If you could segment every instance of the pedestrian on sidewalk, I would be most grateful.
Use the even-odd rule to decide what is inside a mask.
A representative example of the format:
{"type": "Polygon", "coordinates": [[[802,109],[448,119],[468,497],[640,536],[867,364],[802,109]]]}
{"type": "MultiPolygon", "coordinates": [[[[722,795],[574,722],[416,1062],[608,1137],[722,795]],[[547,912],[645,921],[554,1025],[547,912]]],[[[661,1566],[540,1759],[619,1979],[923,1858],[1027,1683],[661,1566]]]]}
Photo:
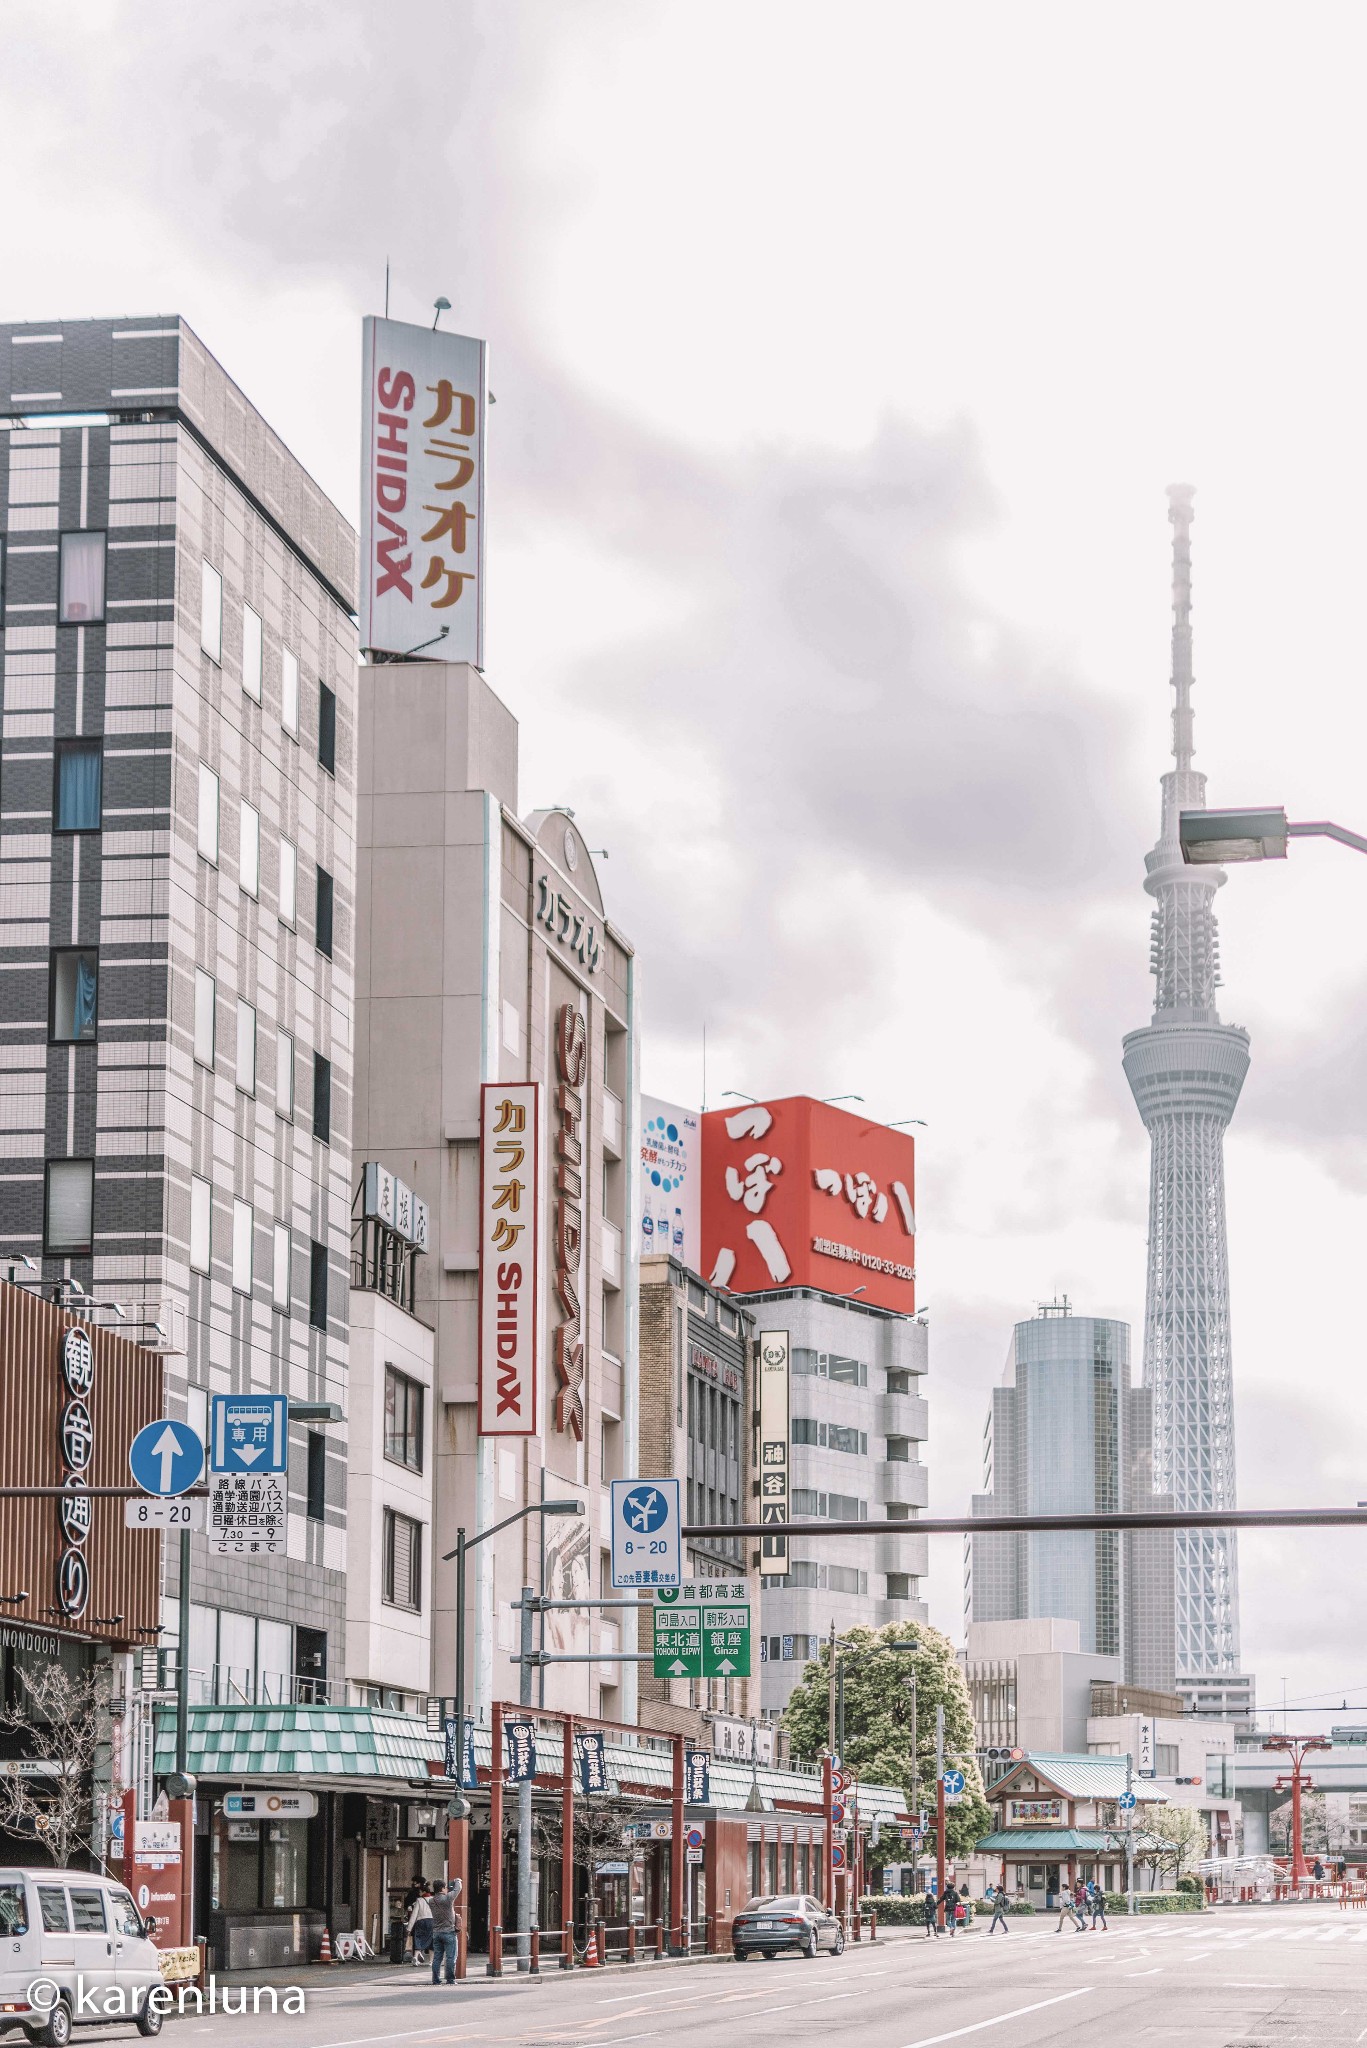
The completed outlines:
{"type": "Polygon", "coordinates": [[[934,1891],[928,1888],[923,1901],[923,1915],[927,1938],[934,1937],[939,1938],[940,1929],[937,1923],[937,1900],[934,1891]]]}
{"type": "Polygon", "coordinates": [[[951,1937],[955,1934],[960,1895],[952,1880],[946,1884],[944,1895],[945,1913],[945,1921],[951,1937]]]}
{"type": "Polygon", "coordinates": [[[411,1902],[406,1924],[406,1930],[412,1940],[413,1962],[418,1965],[430,1960],[433,1940],[433,1925],[428,1885],[421,1884],[411,1902]]]}
{"type": "Polygon", "coordinates": [[[1094,1932],[1099,1917],[1103,1931],[1108,1931],[1105,1903],[1105,1894],[1099,1883],[1094,1880],[1089,1883],[1087,1888],[1091,1917],[1091,1925],[1094,1932]]]}
{"type": "Polygon", "coordinates": [[[455,1983],[456,1949],[457,1944],[454,1899],[442,1880],[436,1880],[428,1903],[432,1930],[432,1953],[431,1980],[434,1985],[441,1981],[444,1966],[445,1983],[450,1985],[455,1983]]]}
{"type": "Polygon", "coordinates": [[[1004,1933],[1009,1933],[1008,1919],[1008,1901],[1005,1886],[999,1883],[990,1894],[992,1901],[992,1912],[989,1928],[989,1935],[994,1934],[999,1923],[1004,1933]]]}

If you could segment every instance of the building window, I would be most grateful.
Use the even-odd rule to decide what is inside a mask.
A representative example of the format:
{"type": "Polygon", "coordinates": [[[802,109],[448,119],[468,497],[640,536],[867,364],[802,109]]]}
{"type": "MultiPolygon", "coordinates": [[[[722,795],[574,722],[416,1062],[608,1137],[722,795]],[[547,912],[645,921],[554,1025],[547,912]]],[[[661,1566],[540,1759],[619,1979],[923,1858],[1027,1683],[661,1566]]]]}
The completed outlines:
{"type": "Polygon", "coordinates": [[[242,684],[245,693],[259,704],[262,696],[263,640],[262,620],[250,605],[243,605],[243,618],[242,684]]]}
{"type": "Polygon", "coordinates": [[[273,1234],[272,1299],[275,1308],[288,1313],[291,1305],[290,1290],[290,1262],[291,1240],[289,1228],[286,1224],[275,1224],[273,1234]]]}
{"type": "Polygon", "coordinates": [[[240,807],[239,882],[243,891],[255,899],[259,894],[260,854],[260,817],[256,809],[244,800],[240,807]]]}
{"type": "Polygon", "coordinates": [[[423,1469],[423,1435],[424,1389],[420,1384],[392,1367],[386,1367],[384,1421],[384,1457],[420,1474],[423,1469]]]}
{"type": "Polygon", "coordinates": [[[280,842],[279,897],[279,919],[292,927],[296,921],[297,851],[293,842],[283,838],[280,842]]]}
{"type": "Polygon", "coordinates": [[[328,1258],[326,1245],[312,1240],[310,1256],[310,1325],[325,1332],[328,1325],[328,1258]]]}
{"type": "Polygon", "coordinates": [[[93,1042],[97,1034],[98,955],[94,949],[59,949],[51,954],[49,1035],[55,1043],[93,1042]]]}
{"type": "Polygon", "coordinates": [[[313,1076],[313,1132],[316,1139],[324,1144],[330,1144],[331,1079],[332,1075],[331,1062],[320,1054],[315,1053],[313,1076]]]}
{"type": "Polygon", "coordinates": [[[60,539],[59,622],[65,624],[87,624],[101,622],[105,615],[105,583],[106,537],[103,532],[64,533],[60,539]]]}
{"type": "Polygon", "coordinates": [[[316,877],[316,945],[319,952],[331,959],[333,953],[333,925],[334,885],[332,876],[319,866],[316,877]]]}
{"type": "Polygon", "coordinates": [[[286,1119],[292,1119],[294,1107],[294,1038],[289,1032],[277,1029],[277,1076],[276,1099],[277,1114],[286,1119]]]}
{"type": "Polygon", "coordinates": [[[205,1274],[209,1273],[211,1264],[212,1188],[207,1180],[192,1176],[190,1186],[190,1228],[189,1261],[192,1270],[205,1274]]]}
{"type": "Polygon", "coordinates": [[[299,673],[297,657],[287,649],[282,649],[282,705],[281,720],[283,728],[297,738],[299,726],[299,673]]]}
{"type": "Polygon", "coordinates": [[[89,1251],[92,1239],[93,1185],[93,1160],[62,1160],[49,1162],[46,1169],[45,1244],[48,1252],[56,1254],[76,1254],[89,1251]]]}
{"type": "Polygon", "coordinates": [[[325,1519],[326,1497],[326,1441],[321,1432],[309,1432],[307,1439],[307,1500],[306,1511],[308,1519],[321,1522],[325,1519]]]}
{"type": "Polygon", "coordinates": [[[1155,1743],[1155,1760],[1157,1775],[1166,1778],[1176,1777],[1180,1768],[1180,1757],[1179,1746],[1174,1744],[1155,1743]]]}
{"type": "Polygon", "coordinates": [[[421,1609],[421,1569],[422,1527],[420,1523],[391,1509],[385,1509],[383,1537],[383,1598],[385,1603],[417,1614],[421,1609]]]}
{"type": "Polygon", "coordinates": [[[236,1085],[239,1091],[254,1096],[256,1085],[256,1036],[257,1016],[255,1007],[239,999],[237,1007],[236,1085]]]}
{"type": "Polygon", "coordinates": [[[232,1284],[235,1293],[251,1294],[253,1282],[253,1210],[249,1203],[237,1199],[234,1203],[233,1223],[232,1284]]]}
{"type": "Polygon", "coordinates": [[[206,971],[195,969],[194,1060],[206,1068],[212,1068],[215,1062],[216,1016],[216,981],[206,971]]]}
{"type": "Polygon", "coordinates": [[[887,1437],[886,1442],[886,1462],[910,1462],[910,1440],[905,1437],[887,1437]]]}
{"type": "Polygon", "coordinates": [[[909,1601],[916,1597],[912,1576],[904,1572],[886,1574],[886,1598],[891,1601],[909,1601]]]}
{"type": "Polygon", "coordinates": [[[59,741],[56,750],[54,804],[54,831],[61,833],[99,832],[102,820],[102,749],[99,741],[59,741]]]}
{"type": "Polygon", "coordinates": [[[201,610],[200,636],[202,649],[216,665],[221,663],[222,647],[222,576],[206,561],[202,561],[201,610]]]}
{"type": "Polygon", "coordinates": [[[330,774],[335,774],[336,746],[336,694],[324,684],[319,685],[319,731],[318,756],[320,764],[330,774]]]}
{"type": "Polygon", "coordinates": [[[206,764],[199,763],[197,842],[199,856],[211,864],[217,865],[219,846],[219,778],[206,764]]]}

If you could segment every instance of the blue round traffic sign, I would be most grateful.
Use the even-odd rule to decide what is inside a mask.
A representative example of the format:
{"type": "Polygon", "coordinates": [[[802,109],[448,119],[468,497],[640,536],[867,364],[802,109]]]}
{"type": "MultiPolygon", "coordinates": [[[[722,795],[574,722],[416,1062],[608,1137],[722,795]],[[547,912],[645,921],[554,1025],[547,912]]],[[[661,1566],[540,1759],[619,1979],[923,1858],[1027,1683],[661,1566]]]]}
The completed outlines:
{"type": "Polygon", "coordinates": [[[1117,1803],[1121,1810],[1128,1811],[1133,1809],[1136,1804],[1136,1798],[1133,1792],[1127,1791],[1119,1795],[1117,1803]]]}
{"type": "Polygon", "coordinates": [[[964,1775],[961,1771],[951,1770],[944,1773],[944,1785],[947,1796],[963,1792],[965,1783],[964,1775]]]}
{"type": "Polygon", "coordinates": [[[201,1476],[204,1458],[203,1447],[197,1432],[185,1423],[163,1418],[140,1429],[129,1447],[128,1462],[132,1478],[146,1493],[167,1497],[181,1494],[196,1483],[201,1476]]]}
{"type": "Polygon", "coordinates": [[[651,1534],[667,1520],[669,1512],[669,1497],[663,1489],[650,1486],[641,1486],[627,1493],[623,1502],[623,1518],[628,1528],[634,1533],[651,1534]]]}

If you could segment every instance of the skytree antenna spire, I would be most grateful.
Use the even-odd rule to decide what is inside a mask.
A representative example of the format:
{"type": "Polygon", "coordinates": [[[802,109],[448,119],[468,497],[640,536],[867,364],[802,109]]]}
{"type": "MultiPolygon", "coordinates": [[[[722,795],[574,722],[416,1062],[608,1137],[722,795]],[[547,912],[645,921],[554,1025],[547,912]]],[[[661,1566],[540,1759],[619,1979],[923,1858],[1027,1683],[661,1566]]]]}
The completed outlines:
{"type": "MultiPolygon", "coordinates": [[[[1231,1346],[1223,1141],[1248,1068],[1247,1032],[1221,1022],[1215,1003],[1220,968],[1213,896],[1226,879],[1219,868],[1185,866],[1178,841],[1179,812],[1205,808],[1205,776],[1193,769],[1191,567],[1192,486],[1173,485],[1168,493],[1173,539],[1173,768],[1162,777],[1162,820],[1158,842],[1146,858],[1146,891],[1153,899],[1150,963],[1156,986],[1152,1022],[1124,1038],[1124,1071],[1151,1140],[1151,1160],[1144,1377],[1155,1401],[1154,1486],[1173,1495],[1178,1509],[1236,1506],[1231,1346]]],[[[1236,1538],[1230,1530],[1178,1533],[1176,1541],[1177,1640],[1174,1646],[1176,1684],[1191,1706],[1216,1715],[1252,1705],[1252,1680],[1240,1673],[1236,1538]]]]}

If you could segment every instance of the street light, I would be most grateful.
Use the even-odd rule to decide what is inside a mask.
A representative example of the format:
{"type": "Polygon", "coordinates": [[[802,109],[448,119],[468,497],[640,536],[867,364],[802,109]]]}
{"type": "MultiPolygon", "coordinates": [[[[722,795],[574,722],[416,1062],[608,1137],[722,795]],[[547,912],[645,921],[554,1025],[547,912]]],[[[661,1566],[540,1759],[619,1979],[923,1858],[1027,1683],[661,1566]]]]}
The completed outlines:
{"type": "Polygon", "coordinates": [[[1359,852],[1367,852],[1367,839],[1328,821],[1289,822],[1282,807],[1266,807],[1254,809],[1180,812],[1179,839],[1184,861],[1189,864],[1228,864],[1287,858],[1289,838],[1317,836],[1331,838],[1359,852]]]}

